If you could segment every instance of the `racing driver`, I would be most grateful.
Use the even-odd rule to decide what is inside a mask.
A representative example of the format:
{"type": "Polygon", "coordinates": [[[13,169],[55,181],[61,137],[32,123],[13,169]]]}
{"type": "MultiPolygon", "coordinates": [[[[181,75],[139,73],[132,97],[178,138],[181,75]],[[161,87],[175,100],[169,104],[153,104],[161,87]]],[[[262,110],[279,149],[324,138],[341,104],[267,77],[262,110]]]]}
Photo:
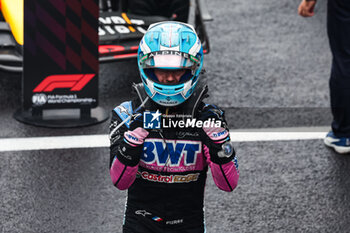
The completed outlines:
{"type": "Polygon", "coordinates": [[[207,95],[207,87],[198,83],[203,63],[203,53],[200,41],[193,27],[187,24],[174,21],[152,24],[147,31],[141,41],[138,52],[138,65],[141,77],[142,83],[133,85],[135,96],[129,101],[124,102],[114,109],[110,129],[110,175],[114,185],[121,190],[128,189],[128,194],[123,225],[123,232],[158,233],[171,233],[175,232],[188,233],[201,233],[205,231],[203,204],[204,191],[208,167],[210,167],[213,179],[217,187],[230,193],[237,186],[239,174],[237,162],[224,115],[224,111],[214,105],[205,104],[203,100],[207,95]]]}

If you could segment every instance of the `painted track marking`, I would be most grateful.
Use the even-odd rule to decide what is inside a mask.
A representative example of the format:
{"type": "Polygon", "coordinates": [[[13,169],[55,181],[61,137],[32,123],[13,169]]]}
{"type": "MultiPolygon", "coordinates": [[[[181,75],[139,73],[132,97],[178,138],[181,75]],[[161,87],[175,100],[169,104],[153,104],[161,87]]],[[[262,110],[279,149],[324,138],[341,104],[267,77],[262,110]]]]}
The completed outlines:
{"type": "MultiPolygon", "coordinates": [[[[6,138],[0,139],[0,152],[11,151],[45,150],[56,149],[94,148],[109,147],[109,141],[107,133],[102,135],[85,135],[63,136],[34,137],[20,138],[6,138]]],[[[329,128],[327,127],[309,127],[305,128],[297,127],[292,128],[280,128],[258,129],[252,129],[234,130],[230,131],[231,141],[238,142],[273,141],[298,140],[315,140],[324,138],[329,128]]]]}

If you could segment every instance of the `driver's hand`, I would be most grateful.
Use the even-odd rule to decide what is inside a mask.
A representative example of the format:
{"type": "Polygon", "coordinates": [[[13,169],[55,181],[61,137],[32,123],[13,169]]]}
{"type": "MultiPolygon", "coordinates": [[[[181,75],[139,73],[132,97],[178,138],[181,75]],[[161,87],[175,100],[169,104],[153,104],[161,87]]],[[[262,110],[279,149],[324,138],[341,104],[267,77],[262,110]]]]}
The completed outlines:
{"type": "Polygon", "coordinates": [[[224,149],[223,147],[226,143],[230,143],[230,139],[229,132],[223,111],[214,105],[208,105],[200,111],[199,120],[206,121],[204,120],[213,119],[221,123],[221,127],[211,126],[207,127],[203,127],[198,130],[200,136],[203,143],[208,147],[211,161],[217,164],[224,164],[230,162],[234,158],[235,154],[233,147],[230,147],[231,150],[229,154],[226,155],[222,153],[224,149]]]}

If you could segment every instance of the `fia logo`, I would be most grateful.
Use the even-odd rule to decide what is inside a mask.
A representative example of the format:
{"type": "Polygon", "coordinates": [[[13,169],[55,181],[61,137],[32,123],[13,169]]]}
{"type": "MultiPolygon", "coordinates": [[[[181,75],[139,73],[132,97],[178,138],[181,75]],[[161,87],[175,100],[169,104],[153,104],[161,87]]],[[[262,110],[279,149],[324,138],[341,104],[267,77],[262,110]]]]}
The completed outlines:
{"type": "Polygon", "coordinates": [[[37,106],[40,106],[46,104],[48,99],[46,95],[44,94],[34,94],[32,97],[32,103],[37,106]]]}
{"type": "Polygon", "coordinates": [[[158,109],[156,112],[144,112],[143,119],[144,119],[143,126],[144,129],[160,129],[161,115],[161,114],[158,109]]]}

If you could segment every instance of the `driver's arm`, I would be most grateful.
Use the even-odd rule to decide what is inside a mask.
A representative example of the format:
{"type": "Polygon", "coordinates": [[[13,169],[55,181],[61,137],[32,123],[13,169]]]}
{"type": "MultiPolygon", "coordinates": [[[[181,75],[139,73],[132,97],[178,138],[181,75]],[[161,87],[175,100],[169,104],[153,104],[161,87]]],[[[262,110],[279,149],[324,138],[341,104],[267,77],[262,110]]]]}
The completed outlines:
{"type": "Polygon", "coordinates": [[[119,189],[124,190],[130,187],[135,180],[141,155],[143,149],[143,145],[144,139],[148,136],[148,132],[139,126],[140,119],[136,119],[129,124],[123,124],[119,129],[115,128],[127,117],[120,112],[121,107],[129,102],[125,102],[113,110],[111,123],[110,126],[110,174],[113,184],[119,189]]]}

